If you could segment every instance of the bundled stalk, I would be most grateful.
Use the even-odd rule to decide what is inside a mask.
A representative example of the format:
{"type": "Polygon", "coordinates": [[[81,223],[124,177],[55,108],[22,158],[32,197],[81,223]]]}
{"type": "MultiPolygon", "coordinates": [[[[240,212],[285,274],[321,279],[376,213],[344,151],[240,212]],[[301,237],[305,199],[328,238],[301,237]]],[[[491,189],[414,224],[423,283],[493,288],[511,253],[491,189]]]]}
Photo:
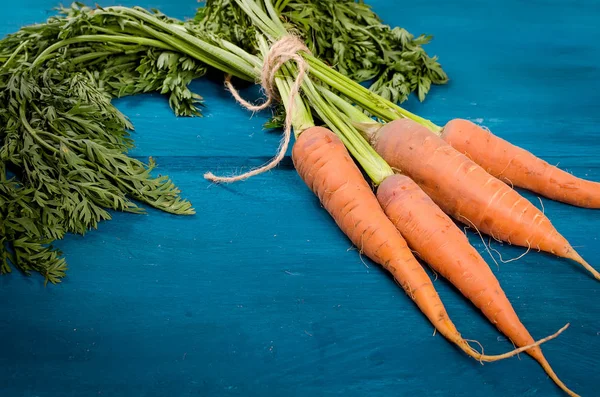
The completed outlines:
{"type": "MultiPolygon", "coordinates": [[[[278,18],[282,20],[286,29],[299,36],[313,55],[349,78],[360,83],[368,82],[371,91],[395,103],[405,101],[413,91],[423,102],[432,85],[440,85],[448,83],[448,77],[435,56],[429,56],[423,47],[431,41],[432,35],[420,35],[416,37],[401,27],[391,27],[383,23],[380,17],[364,1],[348,0],[281,0],[273,3],[273,9],[278,18]]],[[[260,53],[256,37],[257,25],[234,0],[207,0],[204,6],[198,10],[196,18],[203,29],[226,39],[253,54],[260,53]]]]}

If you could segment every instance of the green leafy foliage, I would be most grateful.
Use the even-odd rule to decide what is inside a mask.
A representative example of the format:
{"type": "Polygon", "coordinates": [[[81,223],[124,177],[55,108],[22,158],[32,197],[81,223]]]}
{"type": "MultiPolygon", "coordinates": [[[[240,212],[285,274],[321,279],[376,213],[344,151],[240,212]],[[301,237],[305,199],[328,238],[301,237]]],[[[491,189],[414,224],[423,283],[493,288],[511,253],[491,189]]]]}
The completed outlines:
{"type": "MultiPolygon", "coordinates": [[[[60,221],[60,216],[57,212],[56,203],[51,202],[44,193],[38,193],[34,188],[26,188],[15,181],[1,177],[0,182],[0,272],[5,273],[12,271],[10,262],[29,275],[30,271],[36,271],[44,275],[46,280],[54,283],[59,281],[64,275],[66,270],[66,264],[64,259],[60,257],[60,253],[52,248],[49,244],[52,240],[62,238],[66,230],[60,221]],[[48,208],[44,208],[44,204],[48,204],[48,208]]],[[[4,175],[4,163],[1,163],[0,172],[4,175]]]]}
{"type": "Polygon", "coordinates": [[[44,59],[48,47],[84,35],[98,33],[121,37],[133,32],[130,19],[116,15],[96,15],[91,9],[75,4],[43,24],[24,27],[0,41],[0,198],[0,273],[8,273],[13,265],[26,274],[37,272],[43,275],[47,282],[56,283],[64,276],[68,265],[51,243],[69,233],[84,234],[104,220],[110,219],[110,210],[143,213],[140,202],[169,213],[187,215],[195,213],[190,203],[180,197],[180,191],[167,177],[151,175],[155,165],[151,158],[147,164],[126,154],[134,145],[129,134],[134,126],[110,103],[113,98],[158,90],[167,96],[175,114],[189,116],[199,115],[202,98],[187,89],[191,80],[206,73],[206,66],[180,53],[137,43],[138,31],[129,42],[77,42],[61,46],[44,59]]]}
{"type": "Polygon", "coordinates": [[[119,57],[111,59],[103,65],[105,68],[96,72],[104,90],[112,96],[119,97],[157,91],[168,96],[170,105],[177,116],[201,116],[199,108],[203,103],[203,97],[191,91],[188,87],[192,80],[206,74],[206,67],[180,53],[153,49],[147,49],[145,53],[140,57],[138,53],[128,57],[119,57]]]}
{"type": "MultiPolygon", "coordinates": [[[[142,203],[169,213],[187,215],[195,213],[190,203],[180,197],[180,191],[168,177],[153,177],[154,163],[152,159],[145,163],[126,154],[134,146],[130,134],[134,126],[111,104],[114,98],[157,91],[167,96],[172,109],[178,116],[200,116],[203,99],[189,89],[190,81],[207,73],[208,65],[249,81],[257,77],[256,62],[235,48],[236,44],[252,54],[260,53],[256,40],[257,30],[233,0],[209,0],[193,19],[183,22],[170,18],[156,10],[148,11],[135,7],[88,8],[79,3],[61,9],[44,23],[24,27],[0,40],[0,273],[10,272],[12,265],[27,274],[38,271],[50,282],[57,283],[64,275],[68,265],[51,243],[69,233],[84,234],[110,218],[110,211],[143,213],[142,203]]],[[[387,27],[364,3],[347,0],[278,0],[275,5],[287,27],[303,37],[312,53],[355,81],[373,81],[370,89],[393,101],[403,101],[414,91],[423,101],[432,84],[443,84],[448,80],[436,59],[428,56],[422,47],[431,37],[414,37],[404,29],[387,27]]],[[[268,127],[280,127],[284,114],[283,106],[278,106],[268,127]]]]}
{"type": "MultiPolygon", "coordinates": [[[[381,96],[394,102],[404,102],[413,91],[422,102],[428,93],[432,84],[445,84],[449,79],[435,57],[430,57],[422,47],[431,41],[431,36],[422,35],[415,37],[403,28],[386,26],[372,9],[362,1],[348,0],[280,0],[273,2],[288,30],[301,36],[313,54],[343,74],[358,82],[371,82],[370,89],[381,96]]],[[[195,19],[202,27],[238,45],[252,53],[258,52],[255,36],[256,29],[242,10],[236,5],[235,0],[207,0],[205,5],[199,9],[195,19]]]]}

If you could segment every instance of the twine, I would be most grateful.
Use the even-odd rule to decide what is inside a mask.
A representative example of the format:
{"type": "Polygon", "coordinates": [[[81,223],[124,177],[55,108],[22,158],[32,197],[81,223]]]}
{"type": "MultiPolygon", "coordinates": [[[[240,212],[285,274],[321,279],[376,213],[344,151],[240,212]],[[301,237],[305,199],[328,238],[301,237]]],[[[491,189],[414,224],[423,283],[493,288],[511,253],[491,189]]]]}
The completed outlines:
{"type": "Polygon", "coordinates": [[[291,140],[292,118],[295,107],[295,98],[299,93],[301,85],[308,69],[308,63],[297,53],[301,51],[310,52],[303,42],[293,35],[287,35],[273,44],[264,60],[260,80],[267,97],[266,101],[257,105],[250,103],[243,99],[231,83],[231,75],[226,76],[225,85],[239,104],[251,111],[259,111],[269,107],[277,95],[274,82],[277,71],[289,60],[294,60],[298,67],[298,74],[291,89],[286,109],[286,116],[284,124],[284,133],[276,155],[269,163],[240,175],[227,177],[217,176],[210,171],[203,176],[212,182],[223,183],[229,183],[243,180],[265,172],[277,166],[284,157],[291,140]]]}

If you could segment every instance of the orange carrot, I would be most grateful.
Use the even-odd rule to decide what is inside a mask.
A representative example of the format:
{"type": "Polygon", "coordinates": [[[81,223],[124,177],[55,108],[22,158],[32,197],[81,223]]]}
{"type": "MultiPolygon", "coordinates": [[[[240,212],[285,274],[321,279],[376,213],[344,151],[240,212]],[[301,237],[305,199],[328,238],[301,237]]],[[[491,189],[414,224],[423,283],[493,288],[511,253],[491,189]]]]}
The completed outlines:
{"type": "MultiPolygon", "coordinates": [[[[402,174],[389,177],[380,184],[377,191],[377,197],[386,214],[406,240],[410,248],[433,269],[449,281],[468,299],[474,303],[493,324],[516,345],[521,347],[533,344],[534,340],[518,317],[496,278],[485,261],[471,245],[466,236],[455,224],[413,180],[402,174]]],[[[576,395],[563,384],[554,372],[543,355],[540,347],[535,347],[527,351],[543,368],[553,381],[562,389],[570,395],[576,395]]]]}
{"type": "MultiPolygon", "coordinates": [[[[413,255],[406,242],[396,228],[383,211],[375,195],[351,157],[341,140],[330,130],[320,127],[310,127],[300,134],[292,149],[292,158],[297,171],[306,184],[317,196],[341,229],[361,252],[390,272],[396,281],[413,300],[440,333],[470,356],[482,361],[494,361],[512,356],[531,347],[523,347],[501,355],[494,356],[482,355],[475,351],[461,335],[451,321],[431,280],[421,265],[413,255]]],[[[557,334],[532,344],[536,346],[558,335],[562,330],[557,334]]]]}
{"type": "Polygon", "coordinates": [[[399,119],[388,123],[371,136],[372,143],[379,154],[393,167],[399,169],[414,180],[445,212],[457,220],[497,239],[521,246],[541,250],[576,261],[600,280],[600,274],[583,259],[568,242],[554,227],[545,215],[517,192],[501,181],[490,175],[481,167],[423,126],[409,119],[399,119]]]}
{"type": "Polygon", "coordinates": [[[530,152],[512,144],[477,125],[467,120],[461,119],[454,119],[447,123],[442,132],[442,138],[457,150],[466,155],[492,175],[510,184],[527,189],[554,200],[581,207],[600,209],[600,183],[581,179],[558,168],[537,157],[530,152]]]}

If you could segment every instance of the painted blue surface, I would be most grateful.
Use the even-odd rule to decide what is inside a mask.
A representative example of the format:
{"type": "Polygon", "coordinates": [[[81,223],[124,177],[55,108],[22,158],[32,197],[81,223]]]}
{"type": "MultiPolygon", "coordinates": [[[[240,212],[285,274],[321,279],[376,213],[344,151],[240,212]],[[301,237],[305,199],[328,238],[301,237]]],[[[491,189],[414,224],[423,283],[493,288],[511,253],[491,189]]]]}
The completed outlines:
{"type": "MultiPolygon", "coordinates": [[[[261,131],[266,115],[250,116],[236,105],[218,82],[198,81],[193,87],[207,99],[206,118],[176,119],[161,96],[149,95],[118,101],[119,107],[134,121],[137,156],[155,156],[161,173],[169,174],[194,204],[199,214],[185,219],[151,211],[148,216],[117,214],[84,238],[71,236],[60,243],[71,267],[62,285],[44,288],[39,277],[25,278],[16,274],[0,278],[0,396],[30,397],[103,396],[416,396],[563,396],[533,360],[525,356],[483,366],[466,357],[437,334],[395,283],[370,261],[363,262],[295,172],[288,158],[277,170],[230,187],[212,186],[201,177],[208,170],[226,173],[265,162],[277,147],[279,134],[261,131]]],[[[389,24],[402,25],[412,32],[436,35],[428,51],[439,56],[452,81],[449,85],[435,88],[425,104],[410,101],[407,107],[441,124],[455,116],[481,121],[499,135],[581,176],[600,182],[600,27],[600,3],[596,1],[450,1],[404,2],[369,0],[389,24]]],[[[524,323],[535,337],[543,337],[570,321],[571,327],[560,337],[543,348],[558,375],[581,396],[596,396],[600,357],[600,285],[569,262],[533,252],[518,261],[492,267],[524,323]]],[[[600,213],[543,200],[546,212],[555,225],[591,263],[600,266],[599,243],[600,213]]],[[[435,283],[456,325],[466,337],[479,340],[489,353],[500,353],[513,347],[442,279],[435,283]]],[[[0,28],[3,35],[27,23],[43,21],[55,5],[54,0],[22,0],[3,7],[0,28]]],[[[127,0],[120,4],[156,7],[175,17],[192,16],[197,5],[194,0],[127,0]]],[[[492,244],[506,258],[519,256],[524,250],[492,244]]],[[[485,252],[476,235],[469,234],[474,246],[485,252]]],[[[537,197],[525,193],[537,205],[537,197]]]]}

